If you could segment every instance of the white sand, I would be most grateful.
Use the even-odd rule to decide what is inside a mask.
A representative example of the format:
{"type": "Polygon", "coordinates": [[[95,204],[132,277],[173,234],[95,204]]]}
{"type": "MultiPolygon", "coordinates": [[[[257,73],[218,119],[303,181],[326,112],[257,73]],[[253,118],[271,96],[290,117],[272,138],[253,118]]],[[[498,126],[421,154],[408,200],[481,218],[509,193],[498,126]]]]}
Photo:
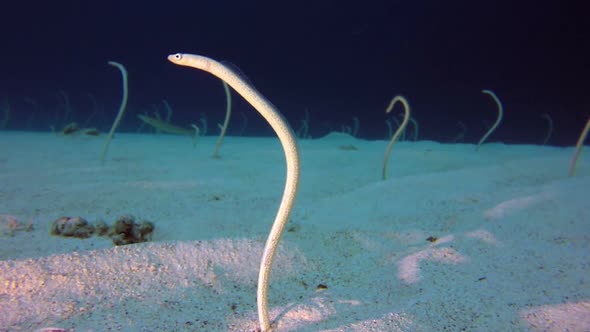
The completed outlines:
{"type": "MultiPolygon", "coordinates": [[[[396,144],[390,158],[388,181],[379,179],[386,141],[369,142],[334,133],[322,139],[301,141],[302,169],[300,192],[274,267],[268,298],[276,331],[561,331],[590,331],[590,203],[590,155],[582,154],[576,177],[567,178],[567,168],[573,149],[518,145],[487,144],[475,153],[473,145],[454,145],[423,142],[396,144]],[[352,152],[338,147],[351,144],[359,149],[352,152]],[[432,243],[426,240],[430,235],[439,239],[432,243]],[[319,283],[328,287],[317,291],[319,283]]],[[[284,156],[277,139],[227,137],[221,151],[222,159],[212,159],[215,137],[204,138],[194,149],[190,138],[162,135],[117,134],[103,166],[98,162],[105,137],[65,137],[48,134],[1,132],[0,141],[0,331],[28,331],[50,326],[82,331],[252,331],[257,328],[256,283],[261,250],[282,195],[285,173],[284,156]],[[49,223],[61,216],[81,216],[92,222],[104,220],[110,223],[124,213],[155,222],[154,242],[118,247],[105,238],[69,239],[49,235],[49,223]],[[34,230],[9,232],[9,220],[17,219],[21,226],[33,222],[34,230]]]]}

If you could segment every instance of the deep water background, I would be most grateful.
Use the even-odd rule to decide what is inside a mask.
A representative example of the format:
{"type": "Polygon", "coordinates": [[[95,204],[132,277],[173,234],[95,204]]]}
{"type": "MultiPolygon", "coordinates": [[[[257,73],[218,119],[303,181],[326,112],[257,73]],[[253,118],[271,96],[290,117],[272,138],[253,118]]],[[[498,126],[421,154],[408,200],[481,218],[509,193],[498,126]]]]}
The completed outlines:
{"type": "MultiPolygon", "coordinates": [[[[13,112],[6,130],[48,130],[51,125],[59,127],[63,106],[58,96],[60,90],[70,97],[72,113],[69,119],[84,124],[92,112],[91,93],[103,110],[88,123],[107,131],[115,117],[121,95],[120,73],[106,62],[112,60],[124,64],[129,72],[129,106],[121,131],[134,131],[140,126],[136,114],[153,111],[156,104],[162,110],[161,100],[166,99],[174,109],[172,123],[187,126],[197,122],[203,112],[208,114],[210,132],[224,118],[225,96],[219,80],[205,73],[173,65],[166,60],[167,54],[179,52],[195,53],[230,62],[239,68],[257,88],[282,111],[295,129],[299,127],[306,108],[310,113],[311,135],[317,137],[343,125],[351,125],[354,116],[361,120],[360,138],[381,139],[386,135],[384,108],[395,94],[404,94],[412,104],[413,115],[421,125],[420,138],[449,142],[459,131],[457,122],[462,121],[467,127],[467,142],[476,142],[495,119],[496,109],[492,100],[481,93],[482,89],[492,89],[504,103],[505,119],[489,141],[541,144],[548,128],[541,114],[550,113],[556,129],[550,144],[573,145],[590,113],[590,97],[588,93],[590,26],[583,1],[364,1],[178,1],[65,1],[5,2],[1,4],[0,101],[7,100],[13,112]]],[[[241,112],[249,117],[248,135],[271,135],[271,129],[242,99],[235,97],[235,114],[228,133],[236,135],[241,125],[241,112]]]]}

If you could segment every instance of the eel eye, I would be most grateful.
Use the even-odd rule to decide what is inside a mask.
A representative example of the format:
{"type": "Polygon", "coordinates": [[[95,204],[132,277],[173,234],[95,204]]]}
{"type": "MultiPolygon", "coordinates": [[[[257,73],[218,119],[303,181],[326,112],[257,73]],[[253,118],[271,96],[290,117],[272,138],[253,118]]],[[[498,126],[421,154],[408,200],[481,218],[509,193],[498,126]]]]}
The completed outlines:
{"type": "Polygon", "coordinates": [[[179,60],[183,59],[182,58],[182,54],[178,53],[177,52],[174,56],[174,59],[179,60]]]}

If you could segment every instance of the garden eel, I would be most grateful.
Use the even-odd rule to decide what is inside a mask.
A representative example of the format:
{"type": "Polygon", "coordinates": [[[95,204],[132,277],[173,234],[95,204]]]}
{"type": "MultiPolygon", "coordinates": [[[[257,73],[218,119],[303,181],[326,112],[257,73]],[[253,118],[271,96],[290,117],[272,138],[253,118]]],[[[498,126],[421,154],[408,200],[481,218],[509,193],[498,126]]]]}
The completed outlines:
{"type": "Polygon", "coordinates": [[[401,102],[404,107],[404,116],[403,121],[394,134],[391,139],[387,147],[384,159],[382,171],[382,179],[386,181],[387,175],[387,166],[390,153],[393,145],[396,141],[400,135],[405,129],[410,118],[410,107],[408,102],[404,97],[400,95],[396,95],[391,101],[386,111],[386,115],[393,110],[393,108],[397,102],[401,102]]]}
{"type": "Polygon", "coordinates": [[[104,165],[105,158],[111,141],[113,137],[114,133],[120,122],[122,118],[125,111],[128,98],[128,79],[127,72],[124,66],[117,62],[113,61],[109,61],[108,64],[115,67],[119,69],[121,73],[123,82],[123,95],[119,110],[117,114],[116,118],[108,134],[103,150],[101,157],[101,161],[104,165]]]}
{"type": "Polygon", "coordinates": [[[588,120],[582,132],[581,133],[577,142],[574,154],[570,162],[570,165],[568,174],[570,177],[574,175],[577,161],[582,147],[587,135],[590,130],[590,118],[588,118],[588,120]]]}
{"type": "Polygon", "coordinates": [[[484,142],[498,126],[500,123],[503,117],[503,108],[502,104],[498,98],[493,91],[484,89],[481,92],[488,95],[493,99],[496,104],[498,109],[498,113],[497,118],[494,124],[493,125],[480,140],[477,145],[476,148],[476,152],[484,142]]]}
{"type": "Polygon", "coordinates": [[[286,182],[281,202],[269,235],[265,245],[261,261],[258,281],[257,302],[260,327],[263,332],[272,331],[268,312],[268,303],[267,299],[268,283],[273,259],[282,233],[292,209],[297,190],[300,170],[299,164],[299,154],[294,132],[280,113],[270,102],[236,73],[221,63],[210,58],[198,55],[178,53],[167,56],[168,60],[175,64],[190,67],[208,72],[224,81],[254,107],[265,119],[277,134],[285,154],[287,169],[286,182]]]}

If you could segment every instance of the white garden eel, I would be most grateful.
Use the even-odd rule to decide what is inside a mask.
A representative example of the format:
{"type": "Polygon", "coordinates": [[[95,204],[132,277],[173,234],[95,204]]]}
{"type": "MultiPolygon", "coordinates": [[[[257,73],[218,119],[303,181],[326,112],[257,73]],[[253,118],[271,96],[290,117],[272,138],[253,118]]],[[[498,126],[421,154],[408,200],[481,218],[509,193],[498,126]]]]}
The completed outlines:
{"type": "Polygon", "coordinates": [[[199,69],[210,73],[224,81],[254,107],[266,120],[276,133],[282,145],[286,157],[287,171],[285,188],[278,212],[266,242],[261,261],[258,283],[257,299],[260,328],[264,332],[272,331],[270,324],[267,299],[268,281],[271,269],[273,257],[277,248],[282,233],[291,211],[297,191],[299,175],[299,154],[294,132],[280,113],[270,102],[236,73],[224,65],[210,58],[198,55],[177,53],[168,56],[168,60],[175,64],[199,69]]]}

